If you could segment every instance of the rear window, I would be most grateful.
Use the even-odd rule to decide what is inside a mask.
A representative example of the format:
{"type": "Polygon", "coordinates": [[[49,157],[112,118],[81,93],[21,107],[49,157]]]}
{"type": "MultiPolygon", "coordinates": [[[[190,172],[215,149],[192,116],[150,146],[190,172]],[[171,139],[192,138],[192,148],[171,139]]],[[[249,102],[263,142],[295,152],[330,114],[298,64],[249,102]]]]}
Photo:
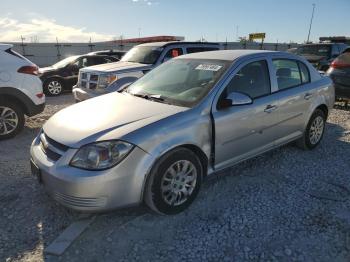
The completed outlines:
{"type": "Polygon", "coordinates": [[[308,55],[315,56],[330,57],[331,51],[331,45],[306,45],[298,47],[296,53],[299,55],[306,56],[308,55]]]}
{"type": "Polygon", "coordinates": [[[25,60],[27,59],[20,54],[16,52],[10,48],[4,51],[9,54],[17,57],[23,60],[25,60]]]}
{"type": "Polygon", "coordinates": [[[213,51],[220,49],[217,47],[189,47],[187,48],[186,49],[188,54],[200,52],[213,51]]]}
{"type": "Polygon", "coordinates": [[[273,59],[273,64],[276,70],[276,74],[278,85],[278,90],[282,90],[301,85],[302,81],[297,61],[293,60],[285,59],[275,59],[274,61],[273,59]]]}

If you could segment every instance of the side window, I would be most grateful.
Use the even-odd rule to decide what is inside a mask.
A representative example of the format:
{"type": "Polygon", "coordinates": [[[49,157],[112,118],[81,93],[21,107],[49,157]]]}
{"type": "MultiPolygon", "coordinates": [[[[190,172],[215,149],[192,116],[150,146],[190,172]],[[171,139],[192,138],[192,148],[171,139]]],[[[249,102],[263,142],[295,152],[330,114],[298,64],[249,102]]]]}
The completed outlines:
{"type": "Polygon", "coordinates": [[[253,62],[243,67],[233,78],[228,85],[226,91],[227,95],[233,92],[238,92],[243,93],[250,96],[252,99],[267,95],[271,93],[269,73],[267,63],[265,60],[253,62]]]}
{"type": "Polygon", "coordinates": [[[174,49],[170,49],[166,54],[163,59],[163,62],[165,62],[169,60],[178,56],[183,55],[183,51],[182,48],[172,48],[174,49]]]}
{"type": "Polygon", "coordinates": [[[297,62],[298,61],[286,59],[275,59],[274,61],[273,59],[273,64],[276,70],[276,74],[278,85],[278,89],[281,90],[300,85],[302,84],[301,76],[297,62]]]}
{"type": "Polygon", "coordinates": [[[82,68],[86,67],[88,63],[88,59],[85,57],[81,58],[79,58],[75,63],[74,61],[75,66],[76,64],[78,68],[82,68]]]}
{"type": "MultiPolygon", "coordinates": [[[[90,62],[94,65],[96,65],[106,63],[105,60],[105,58],[103,57],[94,57],[92,62],[90,62]]],[[[89,64],[90,66],[90,63],[89,64]]]]}
{"type": "Polygon", "coordinates": [[[188,47],[187,49],[186,47],[187,54],[199,52],[203,52],[210,51],[218,50],[220,48],[210,47],[188,47]]]}
{"type": "Polygon", "coordinates": [[[309,71],[307,67],[304,63],[300,62],[299,61],[299,66],[300,70],[301,78],[303,84],[311,82],[310,81],[310,75],[309,71]]]}

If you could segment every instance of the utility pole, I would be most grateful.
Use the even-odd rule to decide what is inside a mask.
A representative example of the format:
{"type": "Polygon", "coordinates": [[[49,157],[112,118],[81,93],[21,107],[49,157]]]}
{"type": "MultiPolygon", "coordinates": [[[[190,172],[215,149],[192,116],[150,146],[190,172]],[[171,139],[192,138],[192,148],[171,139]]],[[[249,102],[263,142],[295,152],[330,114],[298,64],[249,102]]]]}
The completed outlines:
{"type": "Polygon", "coordinates": [[[21,35],[21,41],[22,51],[22,55],[25,56],[25,46],[24,42],[25,38],[21,35]]]}
{"type": "Polygon", "coordinates": [[[55,45],[57,49],[57,61],[60,61],[61,60],[60,47],[59,40],[58,42],[58,37],[56,37],[56,45],[55,45]]]}
{"type": "Polygon", "coordinates": [[[312,14],[310,22],[309,30],[307,39],[307,43],[309,43],[310,36],[312,25],[314,14],[314,12],[316,4],[313,3],[312,6],[313,4],[312,14]]]}
{"type": "Polygon", "coordinates": [[[141,36],[141,28],[139,26],[138,31],[138,35],[140,39],[141,36]]]}

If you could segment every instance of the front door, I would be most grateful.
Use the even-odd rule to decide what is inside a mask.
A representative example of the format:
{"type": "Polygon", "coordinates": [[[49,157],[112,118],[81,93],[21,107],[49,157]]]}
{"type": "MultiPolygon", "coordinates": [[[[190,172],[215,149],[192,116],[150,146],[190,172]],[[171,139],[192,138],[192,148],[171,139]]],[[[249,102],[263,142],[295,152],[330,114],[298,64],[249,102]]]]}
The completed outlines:
{"type": "Polygon", "coordinates": [[[221,169],[273,147],[276,136],[274,128],[278,121],[277,112],[277,106],[274,100],[274,95],[271,95],[271,87],[269,70],[267,61],[263,59],[262,60],[250,61],[241,66],[233,75],[231,79],[220,96],[219,100],[226,97],[232,92],[238,92],[246,94],[252,98],[252,104],[235,106],[223,109],[219,109],[214,104],[212,111],[215,127],[215,169],[221,169]]]}

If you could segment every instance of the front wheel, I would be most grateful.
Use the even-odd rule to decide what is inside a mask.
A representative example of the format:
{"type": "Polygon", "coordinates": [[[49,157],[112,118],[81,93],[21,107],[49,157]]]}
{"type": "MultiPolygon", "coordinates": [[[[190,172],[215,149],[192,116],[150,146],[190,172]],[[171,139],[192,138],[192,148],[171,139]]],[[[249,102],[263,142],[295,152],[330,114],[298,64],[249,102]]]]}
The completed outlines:
{"type": "Polygon", "coordinates": [[[197,155],[191,151],[185,148],[178,148],[163,156],[152,170],[146,186],[145,199],[146,204],[153,210],[158,213],[163,214],[170,215],[179,213],[186,209],[194,200],[198,193],[201,185],[203,174],[203,167],[197,155]]]}
{"type": "Polygon", "coordinates": [[[312,115],[308,123],[305,131],[303,137],[298,140],[297,143],[298,146],[303,149],[312,149],[316,147],[320,142],[323,136],[325,127],[326,119],[325,113],[321,110],[320,109],[316,109],[314,113],[312,115]]]}
{"type": "Polygon", "coordinates": [[[44,87],[45,94],[49,96],[57,96],[61,94],[63,90],[63,85],[61,81],[62,80],[56,79],[50,79],[45,82],[44,87]]]}

